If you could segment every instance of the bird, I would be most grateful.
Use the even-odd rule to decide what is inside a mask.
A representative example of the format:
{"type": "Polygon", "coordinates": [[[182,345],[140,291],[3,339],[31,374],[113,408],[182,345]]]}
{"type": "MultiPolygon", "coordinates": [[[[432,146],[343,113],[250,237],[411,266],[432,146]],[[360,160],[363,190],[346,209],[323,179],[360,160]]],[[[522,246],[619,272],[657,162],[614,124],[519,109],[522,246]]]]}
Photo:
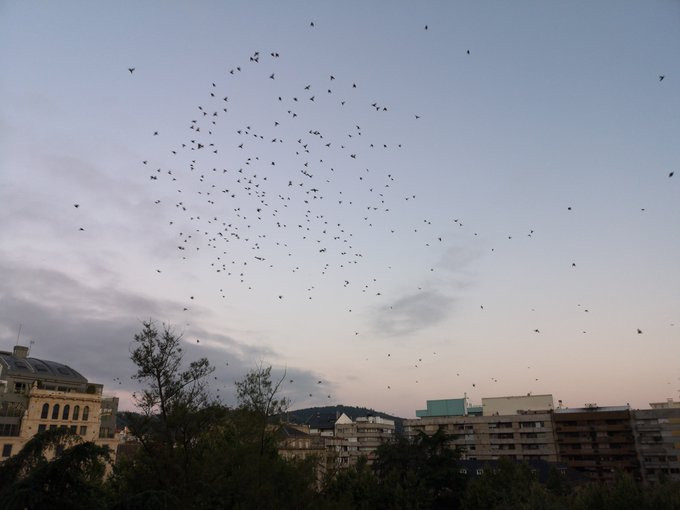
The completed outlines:
{"type": "Polygon", "coordinates": [[[135,69],[133,66],[132,68],[128,68],[128,70],[130,73],[131,75],[135,70],[135,69]]]}
{"type": "Polygon", "coordinates": [[[665,75],[659,75],[658,78],[659,78],[659,82],[663,81],[665,79],[665,75]]]}
{"type": "Polygon", "coordinates": [[[641,334],[643,333],[641,329],[639,328],[637,328],[637,334],[641,334]]]}
{"type": "Polygon", "coordinates": [[[75,208],[79,208],[80,204],[76,204],[78,203],[74,204],[73,204],[75,208]]]}
{"type": "Polygon", "coordinates": [[[425,25],[424,28],[426,30],[428,30],[428,25],[425,25]]]}
{"type": "Polygon", "coordinates": [[[674,176],[674,171],[671,171],[668,176],[670,178],[674,176]]]}

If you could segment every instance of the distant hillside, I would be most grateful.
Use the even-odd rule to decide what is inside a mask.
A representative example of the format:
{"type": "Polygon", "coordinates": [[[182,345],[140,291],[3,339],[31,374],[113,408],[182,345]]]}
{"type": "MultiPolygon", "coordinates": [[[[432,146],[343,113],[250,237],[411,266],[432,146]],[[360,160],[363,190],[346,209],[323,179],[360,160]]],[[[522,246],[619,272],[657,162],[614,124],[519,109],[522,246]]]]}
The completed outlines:
{"type": "Polygon", "coordinates": [[[286,415],[286,419],[293,423],[309,425],[314,427],[323,426],[330,427],[336,420],[343,413],[353,420],[359,417],[372,416],[377,416],[388,419],[394,420],[396,433],[403,433],[403,424],[404,418],[393,416],[386,413],[363,407],[339,405],[333,406],[314,407],[287,411],[286,415]]]}
{"type": "MultiPolygon", "coordinates": [[[[404,418],[393,416],[386,413],[363,407],[339,405],[331,406],[315,407],[293,410],[287,412],[284,419],[292,423],[308,425],[314,427],[331,428],[339,416],[343,413],[353,420],[359,417],[372,416],[377,416],[395,421],[395,431],[399,434],[403,433],[403,424],[404,418]]],[[[142,415],[132,411],[119,411],[117,414],[117,427],[121,428],[130,424],[131,419],[142,415]]]]}

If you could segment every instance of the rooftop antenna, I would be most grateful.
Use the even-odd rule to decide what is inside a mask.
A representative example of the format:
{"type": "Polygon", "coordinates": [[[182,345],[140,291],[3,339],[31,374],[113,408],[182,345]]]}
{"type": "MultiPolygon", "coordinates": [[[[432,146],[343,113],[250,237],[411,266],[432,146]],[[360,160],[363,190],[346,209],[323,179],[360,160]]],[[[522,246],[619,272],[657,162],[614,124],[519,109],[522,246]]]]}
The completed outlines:
{"type": "Polygon", "coordinates": [[[35,342],[36,341],[32,340],[30,341],[29,342],[29,354],[30,352],[30,351],[32,347],[32,346],[35,342]]]}
{"type": "Polygon", "coordinates": [[[22,324],[20,323],[18,331],[16,345],[19,345],[19,342],[21,330],[22,328],[22,324]]]}

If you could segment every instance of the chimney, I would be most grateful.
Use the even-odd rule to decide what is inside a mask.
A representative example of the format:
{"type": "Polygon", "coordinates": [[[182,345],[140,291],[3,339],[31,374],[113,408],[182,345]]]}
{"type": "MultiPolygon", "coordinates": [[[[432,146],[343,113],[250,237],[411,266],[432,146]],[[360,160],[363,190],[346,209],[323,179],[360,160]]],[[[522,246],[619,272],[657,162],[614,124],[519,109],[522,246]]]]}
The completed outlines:
{"type": "Polygon", "coordinates": [[[19,345],[15,345],[13,349],[13,356],[17,358],[25,359],[28,355],[29,349],[28,347],[19,345]]]}

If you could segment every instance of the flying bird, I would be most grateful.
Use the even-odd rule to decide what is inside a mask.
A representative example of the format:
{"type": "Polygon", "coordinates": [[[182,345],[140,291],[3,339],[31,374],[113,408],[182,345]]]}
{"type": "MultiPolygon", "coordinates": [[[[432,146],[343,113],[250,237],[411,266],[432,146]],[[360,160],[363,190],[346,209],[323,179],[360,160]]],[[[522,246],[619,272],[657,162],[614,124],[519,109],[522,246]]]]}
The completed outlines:
{"type": "Polygon", "coordinates": [[[130,73],[131,75],[135,70],[135,69],[133,66],[132,68],[128,68],[128,70],[130,73]]]}

